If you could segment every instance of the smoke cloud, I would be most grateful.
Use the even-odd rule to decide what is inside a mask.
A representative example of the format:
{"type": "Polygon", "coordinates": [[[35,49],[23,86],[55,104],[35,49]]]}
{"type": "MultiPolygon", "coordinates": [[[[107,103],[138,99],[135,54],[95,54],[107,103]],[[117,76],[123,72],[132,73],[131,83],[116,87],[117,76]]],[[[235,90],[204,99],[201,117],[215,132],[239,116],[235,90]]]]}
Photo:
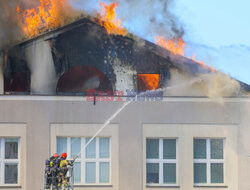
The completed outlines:
{"type": "MultiPolygon", "coordinates": [[[[120,3],[117,9],[118,18],[122,21],[123,26],[127,28],[129,32],[130,32],[142,38],[152,41],[154,41],[155,36],[162,35],[168,39],[171,38],[178,38],[184,35],[184,31],[182,27],[177,18],[171,12],[171,8],[173,0],[142,0],[138,1],[130,0],[119,0],[115,1],[120,3]]],[[[76,0],[73,4],[74,8],[82,9],[88,13],[94,16],[100,11],[99,2],[98,0],[91,0],[93,1],[85,0],[76,0]]],[[[109,3],[112,2],[111,0],[107,1],[107,0],[103,2],[109,3]]]]}
{"type": "MultiPolygon", "coordinates": [[[[118,18],[122,20],[123,26],[127,28],[130,32],[143,38],[153,41],[156,35],[162,35],[168,38],[179,38],[184,34],[184,30],[176,17],[170,12],[172,1],[174,0],[143,0],[139,1],[127,0],[119,0],[119,7],[117,8],[118,18]]],[[[0,50],[5,46],[15,42],[21,38],[22,38],[22,33],[19,21],[17,17],[16,11],[16,7],[20,6],[22,10],[39,6],[40,0],[0,0],[0,50]]],[[[99,1],[95,0],[90,1],[88,0],[65,0],[65,6],[60,14],[64,17],[76,17],[85,12],[85,11],[95,17],[100,10],[99,1]],[[76,12],[76,9],[81,10],[76,12]],[[75,7],[74,11],[72,7],[75,7]]],[[[111,0],[103,2],[109,3],[112,2],[111,0]]]]}
{"type": "Polygon", "coordinates": [[[35,7],[39,4],[39,0],[0,0],[0,50],[6,46],[16,42],[23,36],[22,31],[20,26],[20,22],[17,17],[16,8],[19,6],[23,9],[34,7],[35,7]]]}
{"type": "Polygon", "coordinates": [[[20,31],[21,32],[18,26],[18,22],[16,18],[15,8],[18,4],[18,1],[14,0],[7,0],[9,1],[4,0],[0,0],[0,49],[9,44],[14,42],[18,35],[20,35],[20,31]]]}
{"type": "Polygon", "coordinates": [[[128,0],[121,0],[120,3],[119,15],[121,19],[124,23],[127,28],[132,32],[144,38],[154,40],[155,36],[160,35],[164,36],[168,39],[173,38],[180,38],[184,33],[183,29],[177,18],[171,12],[171,7],[173,0],[144,0],[140,1],[128,0]]]}
{"type": "Polygon", "coordinates": [[[208,97],[217,102],[222,103],[223,103],[223,97],[226,97],[237,96],[241,95],[240,88],[240,84],[235,80],[231,78],[227,75],[219,72],[217,73],[202,74],[195,76],[191,76],[186,73],[183,73],[175,69],[171,69],[171,77],[172,78],[167,81],[166,80],[166,85],[167,89],[165,91],[165,95],[170,96],[204,96],[208,97]]]}

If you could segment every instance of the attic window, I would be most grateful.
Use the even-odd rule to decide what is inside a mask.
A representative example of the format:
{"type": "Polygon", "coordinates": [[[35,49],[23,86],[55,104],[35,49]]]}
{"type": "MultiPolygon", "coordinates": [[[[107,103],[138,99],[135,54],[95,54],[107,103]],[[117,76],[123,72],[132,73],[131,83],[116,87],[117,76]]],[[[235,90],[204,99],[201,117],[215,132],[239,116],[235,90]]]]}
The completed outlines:
{"type": "Polygon", "coordinates": [[[77,66],[73,68],[67,72],[62,75],[58,81],[57,86],[57,94],[86,94],[86,91],[91,89],[95,89],[97,91],[107,92],[108,91],[112,91],[112,86],[109,80],[105,75],[104,73],[94,67],[84,65],[86,66],[77,66]]]}
{"type": "Polygon", "coordinates": [[[30,92],[30,71],[25,61],[20,59],[21,58],[13,57],[9,56],[7,61],[5,65],[4,66],[4,93],[7,94],[29,94],[30,92]]]}
{"type": "Polygon", "coordinates": [[[25,94],[30,92],[30,77],[29,73],[23,72],[16,72],[12,73],[6,73],[4,76],[4,88],[5,94],[25,94]]]}
{"type": "Polygon", "coordinates": [[[137,74],[137,88],[139,92],[150,90],[155,90],[159,88],[159,84],[161,76],[160,74],[137,74]]]}

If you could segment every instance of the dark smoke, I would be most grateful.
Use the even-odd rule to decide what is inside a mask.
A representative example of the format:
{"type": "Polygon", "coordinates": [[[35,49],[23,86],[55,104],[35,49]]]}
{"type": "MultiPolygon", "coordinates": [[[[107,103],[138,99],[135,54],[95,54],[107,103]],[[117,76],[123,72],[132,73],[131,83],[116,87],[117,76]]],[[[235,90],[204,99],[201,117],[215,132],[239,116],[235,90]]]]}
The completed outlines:
{"type": "Polygon", "coordinates": [[[0,50],[4,48],[8,45],[10,45],[20,39],[22,35],[21,30],[19,26],[19,22],[17,17],[16,8],[18,5],[22,8],[28,8],[36,5],[40,2],[37,0],[0,0],[0,50]]]}
{"type": "MultiPolygon", "coordinates": [[[[130,0],[119,0],[118,14],[118,18],[121,19],[125,26],[130,32],[135,34],[143,38],[154,41],[155,36],[161,35],[169,39],[174,38],[178,38],[183,36],[184,32],[183,28],[176,17],[171,13],[171,5],[173,0],[142,0],[138,1],[130,0]]],[[[23,9],[35,7],[39,4],[39,0],[0,0],[0,49],[3,49],[5,46],[10,45],[22,38],[22,34],[19,26],[20,26],[19,20],[17,18],[16,7],[19,6],[23,9]]],[[[68,2],[73,4],[78,9],[82,9],[86,11],[90,14],[98,12],[99,4],[99,0],[68,0],[68,2]]],[[[104,2],[108,3],[113,2],[110,0],[104,2]]]]}
{"type": "Polygon", "coordinates": [[[15,19],[15,6],[17,3],[17,1],[9,0],[8,1],[4,0],[0,0],[0,49],[1,49],[8,44],[12,43],[13,42],[20,31],[19,30],[17,20],[13,19],[14,17],[15,19]]]}
{"type": "MultiPolygon", "coordinates": [[[[119,2],[119,6],[117,9],[118,17],[122,22],[129,32],[133,33],[138,36],[142,38],[154,41],[155,36],[161,35],[167,38],[167,39],[178,38],[182,37],[184,33],[183,27],[177,18],[171,13],[173,0],[118,0],[114,2],[119,2]]],[[[99,9],[99,0],[75,0],[74,7],[78,9],[82,9],[90,14],[95,16],[99,9]]],[[[102,2],[110,3],[114,1],[111,0],[102,0],[102,2]]]]}
{"type": "Polygon", "coordinates": [[[125,22],[129,24],[126,25],[130,28],[130,23],[134,23],[134,25],[132,24],[131,28],[134,27],[136,31],[136,25],[139,25],[140,30],[142,34],[147,38],[153,38],[158,35],[162,35],[169,39],[174,38],[179,38],[183,36],[184,32],[183,28],[176,17],[171,13],[171,7],[173,0],[142,0],[138,1],[130,0],[120,0],[120,7],[119,5],[120,15],[121,19],[125,22]]]}
{"type": "MultiPolygon", "coordinates": [[[[119,0],[118,16],[122,21],[129,31],[143,38],[154,40],[154,37],[158,35],[162,35],[169,39],[182,37],[184,33],[183,29],[177,18],[171,13],[171,4],[173,0],[142,0],[138,1],[130,0],[119,0]]],[[[35,7],[39,4],[39,0],[0,0],[0,49],[15,42],[21,38],[22,36],[19,23],[16,12],[16,7],[19,6],[23,9],[35,7]]],[[[90,14],[98,12],[99,4],[99,0],[68,0],[68,2],[74,5],[78,9],[83,9],[90,14]]],[[[105,2],[109,3],[113,1],[110,0],[105,2]]]]}

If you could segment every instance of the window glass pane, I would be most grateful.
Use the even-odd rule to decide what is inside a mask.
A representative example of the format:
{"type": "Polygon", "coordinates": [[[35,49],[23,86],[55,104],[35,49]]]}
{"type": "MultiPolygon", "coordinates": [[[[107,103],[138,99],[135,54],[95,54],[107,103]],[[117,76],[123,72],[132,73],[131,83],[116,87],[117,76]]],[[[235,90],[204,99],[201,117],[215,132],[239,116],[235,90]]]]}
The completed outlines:
{"type": "Polygon", "coordinates": [[[152,159],[153,159],[159,158],[159,139],[147,139],[146,142],[146,152],[147,158],[152,159]]]}
{"type": "Polygon", "coordinates": [[[18,139],[5,139],[5,159],[17,159],[18,157],[18,139]]]}
{"type": "Polygon", "coordinates": [[[77,162],[75,162],[73,167],[74,171],[73,169],[74,177],[74,182],[76,183],[80,183],[81,181],[81,163],[77,162]]]}
{"type": "Polygon", "coordinates": [[[109,175],[110,177],[109,170],[109,163],[107,162],[103,162],[101,163],[100,164],[100,174],[99,179],[100,183],[109,183],[109,175]]]}
{"type": "Polygon", "coordinates": [[[211,183],[224,183],[223,167],[223,163],[212,163],[211,166],[211,183]]]}
{"type": "Polygon", "coordinates": [[[164,175],[163,177],[164,183],[171,184],[175,184],[176,182],[176,164],[174,163],[164,163],[163,170],[163,175],[164,175]]]}
{"type": "Polygon", "coordinates": [[[63,152],[67,152],[67,138],[65,137],[58,137],[57,140],[57,152],[60,156],[63,152]]]}
{"type": "MultiPolygon", "coordinates": [[[[71,158],[75,158],[73,157],[76,156],[80,153],[81,149],[81,138],[71,138],[71,158]]],[[[80,157],[82,155],[79,155],[79,159],[80,157]]]]}
{"type": "Polygon", "coordinates": [[[166,159],[176,159],[176,139],[164,139],[163,142],[163,158],[166,159]]]}
{"type": "Polygon", "coordinates": [[[100,149],[99,147],[100,154],[99,157],[102,158],[109,158],[109,138],[100,138],[99,143],[100,147],[99,145],[100,149]]]}
{"type": "Polygon", "coordinates": [[[214,159],[223,159],[223,139],[211,139],[211,158],[214,159]]]}
{"type": "MultiPolygon", "coordinates": [[[[86,147],[86,158],[95,158],[96,156],[96,139],[93,139],[90,144],[86,147]]],[[[90,139],[91,138],[86,138],[86,145],[87,143],[90,139]]]]}
{"type": "Polygon", "coordinates": [[[206,139],[194,139],[194,158],[197,159],[206,159],[206,139]]]}
{"type": "Polygon", "coordinates": [[[4,182],[6,184],[17,184],[17,173],[18,175],[17,168],[17,164],[5,164],[5,170],[4,175],[5,173],[4,182]]]}
{"type": "Polygon", "coordinates": [[[147,163],[147,183],[159,183],[159,164],[155,163],[147,163]]]}
{"type": "Polygon", "coordinates": [[[91,162],[87,162],[86,165],[86,183],[95,183],[96,181],[96,163],[91,162]]]}
{"type": "Polygon", "coordinates": [[[194,166],[194,183],[206,183],[207,181],[207,173],[206,169],[207,171],[206,164],[204,163],[195,163],[194,166]]]}

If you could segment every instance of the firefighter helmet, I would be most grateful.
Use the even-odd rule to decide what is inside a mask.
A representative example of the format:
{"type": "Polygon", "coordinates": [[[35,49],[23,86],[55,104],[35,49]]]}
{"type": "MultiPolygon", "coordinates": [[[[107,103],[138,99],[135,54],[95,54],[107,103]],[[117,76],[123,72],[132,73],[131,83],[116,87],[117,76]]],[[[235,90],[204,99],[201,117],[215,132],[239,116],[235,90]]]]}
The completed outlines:
{"type": "Polygon", "coordinates": [[[65,159],[67,158],[67,152],[66,154],[65,152],[61,154],[61,157],[65,159]]]}
{"type": "Polygon", "coordinates": [[[56,152],[53,156],[54,158],[58,158],[59,156],[56,152]]]}

